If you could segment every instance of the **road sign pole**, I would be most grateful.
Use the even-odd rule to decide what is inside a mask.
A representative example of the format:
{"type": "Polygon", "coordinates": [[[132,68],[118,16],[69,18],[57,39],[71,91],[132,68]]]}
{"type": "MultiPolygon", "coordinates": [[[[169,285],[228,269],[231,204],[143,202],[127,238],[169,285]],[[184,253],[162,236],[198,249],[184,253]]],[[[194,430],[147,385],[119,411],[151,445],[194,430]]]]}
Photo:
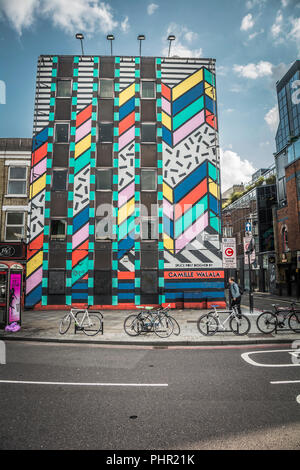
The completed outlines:
{"type": "Polygon", "coordinates": [[[253,313],[253,303],[252,286],[252,273],[250,259],[250,252],[248,252],[248,257],[249,275],[249,303],[250,313],[253,313]]]}

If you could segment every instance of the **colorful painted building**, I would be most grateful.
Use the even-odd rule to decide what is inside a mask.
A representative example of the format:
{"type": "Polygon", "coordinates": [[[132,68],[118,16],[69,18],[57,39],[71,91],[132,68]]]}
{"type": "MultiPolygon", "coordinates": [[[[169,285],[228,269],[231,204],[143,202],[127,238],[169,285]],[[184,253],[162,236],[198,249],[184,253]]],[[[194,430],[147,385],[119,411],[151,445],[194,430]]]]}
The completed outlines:
{"type": "Polygon", "coordinates": [[[145,57],[41,56],[38,61],[35,105],[31,176],[29,236],[26,282],[26,308],[51,308],[55,306],[88,305],[112,308],[130,308],[142,304],[171,303],[175,306],[205,308],[213,303],[224,307],[224,275],[221,252],[220,186],[215,68],[214,59],[190,59],[145,57]]]}

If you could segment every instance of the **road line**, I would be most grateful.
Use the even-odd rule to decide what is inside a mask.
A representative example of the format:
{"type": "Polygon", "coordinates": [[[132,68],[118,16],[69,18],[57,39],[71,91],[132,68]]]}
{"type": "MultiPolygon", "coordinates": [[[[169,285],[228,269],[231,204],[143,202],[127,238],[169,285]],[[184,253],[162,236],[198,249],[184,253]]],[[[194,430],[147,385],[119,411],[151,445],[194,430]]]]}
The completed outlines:
{"type": "Polygon", "coordinates": [[[112,386],[125,387],[168,387],[168,384],[154,384],[132,383],[82,383],[60,382],[54,382],[32,381],[28,381],[6,380],[0,380],[0,383],[19,384],[43,385],[55,385],[78,386],[107,386],[114,387],[112,386]]]}
{"type": "Polygon", "coordinates": [[[299,394],[296,398],[297,403],[300,404],[300,396],[299,394]]]}
{"type": "Polygon", "coordinates": [[[294,381],[272,381],[269,383],[274,384],[287,384],[300,383],[300,380],[296,380],[294,381]]]}
{"type": "Polygon", "coordinates": [[[287,367],[300,366],[300,362],[299,364],[265,364],[259,363],[250,358],[249,355],[258,354],[274,353],[279,352],[295,352],[295,350],[291,349],[283,349],[279,350],[259,351],[254,351],[246,353],[242,353],[241,356],[245,361],[251,365],[258,367],[268,367],[272,368],[273,367],[287,367]]]}

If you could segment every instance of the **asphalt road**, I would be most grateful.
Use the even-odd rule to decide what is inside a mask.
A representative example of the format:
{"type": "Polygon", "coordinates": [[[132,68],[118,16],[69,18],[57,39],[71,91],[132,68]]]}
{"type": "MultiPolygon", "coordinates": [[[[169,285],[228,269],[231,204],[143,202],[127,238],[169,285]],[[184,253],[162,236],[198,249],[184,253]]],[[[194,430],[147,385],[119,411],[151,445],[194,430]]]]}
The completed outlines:
{"type": "MultiPolygon", "coordinates": [[[[273,303],[282,307],[289,307],[292,300],[280,299],[281,298],[277,296],[273,296],[270,294],[259,293],[254,293],[253,296],[254,304],[254,308],[261,310],[269,310],[273,311],[274,310],[272,306],[273,303]]],[[[242,297],[242,305],[249,306],[249,293],[245,292],[242,297]]],[[[300,309],[300,301],[298,305],[300,309]]]]}
{"type": "Polygon", "coordinates": [[[38,343],[7,342],[7,365],[0,365],[0,449],[91,449],[120,450],[145,449],[149,450],[208,449],[300,449],[300,359],[290,354],[291,345],[227,347],[166,348],[126,348],[104,347],[97,345],[65,345],[38,343]],[[290,383],[270,383],[276,381],[287,381],[290,383]],[[268,364],[263,367],[256,364],[268,364]]]}

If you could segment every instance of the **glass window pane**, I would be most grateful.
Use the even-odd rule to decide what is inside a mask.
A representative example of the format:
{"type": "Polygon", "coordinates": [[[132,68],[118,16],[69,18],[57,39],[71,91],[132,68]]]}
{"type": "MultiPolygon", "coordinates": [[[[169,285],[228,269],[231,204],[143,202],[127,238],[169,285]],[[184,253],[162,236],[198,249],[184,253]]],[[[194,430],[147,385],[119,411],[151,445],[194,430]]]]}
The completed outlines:
{"type": "Polygon", "coordinates": [[[8,194],[18,195],[23,194],[21,195],[26,195],[26,182],[24,181],[10,181],[8,185],[8,194]]]}
{"type": "Polygon", "coordinates": [[[68,124],[56,124],[56,130],[55,137],[55,141],[60,143],[64,143],[68,142],[69,138],[69,128],[68,124]]]}
{"type": "Polygon", "coordinates": [[[107,216],[104,217],[96,221],[96,239],[110,239],[112,236],[112,222],[111,217],[107,216]]]}
{"type": "Polygon", "coordinates": [[[100,80],[100,86],[99,84],[100,89],[99,94],[101,98],[112,98],[113,96],[113,80],[100,80]]]}
{"type": "Polygon", "coordinates": [[[9,174],[9,178],[12,179],[18,179],[22,180],[26,179],[26,167],[10,167],[9,174]]]}
{"type": "Polygon", "coordinates": [[[155,142],[156,140],[156,125],[154,124],[141,124],[141,138],[142,142],[155,142]]]}
{"type": "Polygon", "coordinates": [[[99,126],[99,142],[112,142],[113,140],[113,124],[111,123],[105,124],[101,123],[99,126]]]}
{"type": "Polygon", "coordinates": [[[13,212],[9,212],[8,214],[7,212],[7,225],[23,225],[24,221],[24,213],[13,212]]]}
{"type": "Polygon", "coordinates": [[[21,239],[24,235],[24,228],[22,227],[13,227],[9,226],[11,227],[6,227],[5,239],[8,241],[20,241],[21,239]]]}
{"type": "Polygon", "coordinates": [[[57,83],[57,91],[56,96],[59,97],[71,97],[71,81],[69,80],[58,80],[57,83]]]}
{"type": "Polygon", "coordinates": [[[155,98],[155,82],[149,81],[142,81],[142,98],[155,98]]]}
{"type": "Polygon", "coordinates": [[[112,188],[112,169],[108,168],[110,169],[100,170],[96,170],[96,190],[111,190],[112,188]]]}
{"type": "Polygon", "coordinates": [[[157,176],[156,174],[156,170],[142,170],[141,173],[141,190],[144,191],[155,191],[157,186],[156,183],[157,176]]]}
{"type": "Polygon", "coordinates": [[[66,190],[67,182],[67,170],[63,171],[53,170],[53,175],[52,190],[60,191],[61,190],[66,190]]]}
{"type": "Polygon", "coordinates": [[[51,220],[51,238],[60,239],[65,239],[66,225],[65,221],[61,220],[51,220]]]}

